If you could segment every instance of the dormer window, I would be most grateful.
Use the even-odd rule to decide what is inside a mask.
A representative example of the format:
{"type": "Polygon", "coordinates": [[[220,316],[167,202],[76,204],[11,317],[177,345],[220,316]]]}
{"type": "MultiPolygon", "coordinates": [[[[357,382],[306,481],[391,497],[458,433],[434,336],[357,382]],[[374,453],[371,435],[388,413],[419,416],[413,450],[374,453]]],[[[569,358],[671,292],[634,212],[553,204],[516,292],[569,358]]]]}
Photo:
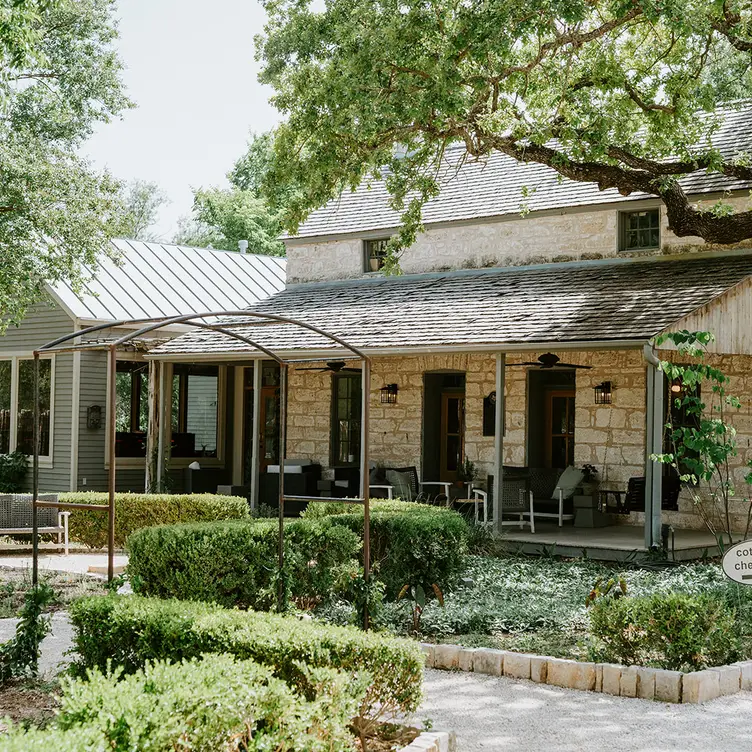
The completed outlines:
{"type": "Polygon", "coordinates": [[[390,238],[382,238],[380,239],[366,240],[364,244],[365,267],[363,271],[370,272],[378,272],[383,268],[386,256],[386,248],[390,238]]]}
{"type": "Polygon", "coordinates": [[[627,252],[632,251],[655,250],[660,249],[660,215],[659,208],[620,213],[620,235],[619,250],[627,252]]]}

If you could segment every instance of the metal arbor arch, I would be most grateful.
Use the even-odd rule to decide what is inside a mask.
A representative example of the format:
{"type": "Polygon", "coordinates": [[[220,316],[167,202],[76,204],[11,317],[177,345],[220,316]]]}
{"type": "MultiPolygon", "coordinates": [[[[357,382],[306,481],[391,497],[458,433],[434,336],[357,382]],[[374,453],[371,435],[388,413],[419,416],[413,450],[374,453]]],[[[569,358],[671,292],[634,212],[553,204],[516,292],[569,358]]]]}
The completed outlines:
{"type": "MultiPolygon", "coordinates": [[[[284,606],[284,501],[329,502],[333,501],[362,504],[364,509],[363,555],[365,581],[370,580],[370,507],[368,474],[368,440],[371,360],[363,351],[337,336],[306,322],[281,315],[244,310],[224,310],[163,317],[120,320],[97,325],[57,338],[34,351],[34,422],[32,488],[33,504],[32,511],[33,585],[38,583],[38,507],[73,510],[80,509],[108,511],[108,581],[114,577],[115,490],[116,482],[115,443],[116,439],[116,356],[118,348],[144,335],[175,324],[213,331],[250,346],[278,363],[280,367],[279,454],[280,459],[279,504],[278,518],[279,528],[278,555],[279,576],[277,597],[279,610],[284,606]],[[342,347],[362,362],[362,391],[360,463],[360,497],[356,499],[286,496],[284,490],[287,407],[287,370],[290,363],[300,362],[300,359],[283,358],[272,349],[234,331],[230,327],[254,322],[289,324],[315,333],[342,347]],[[40,418],[40,356],[44,354],[86,351],[108,350],[109,383],[107,432],[109,448],[108,505],[78,503],[44,502],[39,500],[39,462],[41,431],[40,418]],[[139,328],[111,341],[73,341],[104,330],[135,326],[139,328]],[[207,321],[228,317],[236,320],[207,321]]],[[[368,608],[366,603],[363,625],[368,626],[368,608]]],[[[305,358],[309,362],[326,359],[321,357],[305,358]]]]}

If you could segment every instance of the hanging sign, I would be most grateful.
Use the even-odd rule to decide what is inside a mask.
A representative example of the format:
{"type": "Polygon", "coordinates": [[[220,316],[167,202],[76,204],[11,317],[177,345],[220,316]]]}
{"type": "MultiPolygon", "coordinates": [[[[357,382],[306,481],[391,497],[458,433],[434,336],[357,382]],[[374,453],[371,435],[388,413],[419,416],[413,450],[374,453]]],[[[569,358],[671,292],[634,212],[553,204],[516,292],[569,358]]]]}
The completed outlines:
{"type": "Polygon", "coordinates": [[[752,540],[748,540],[736,544],[730,547],[725,553],[723,557],[723,570],[725,575],[736,582],[747,585],[752,585],[752,540]]]}

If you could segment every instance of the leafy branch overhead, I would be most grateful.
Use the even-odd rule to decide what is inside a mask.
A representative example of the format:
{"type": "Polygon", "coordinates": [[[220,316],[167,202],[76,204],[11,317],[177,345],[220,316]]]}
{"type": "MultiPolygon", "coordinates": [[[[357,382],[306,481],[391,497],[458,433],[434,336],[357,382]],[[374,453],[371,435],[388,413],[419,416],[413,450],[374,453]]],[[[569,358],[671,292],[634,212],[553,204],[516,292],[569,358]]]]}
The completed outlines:
{"type": "Polygon", "coordinates": [[[680,237],[699,236],[712,243],[736,243],[752,238],[752,211],[704,210],[691,204],[680,179],[701,169],[740,181],[752,181],[752,157],[747,153],[728,154],[712,140],[722,120],[719,102],[750,95],[752,80],[752,5],[749,0],[492,0],[470,3],[454,0],[354,2],[350,0],[330,0],[324,9],[308,0],[266,0],[269,23],[257,42],[263,82],[275,88],[273,102],[287,117],[276,133],[274,161],[267,173],[264,190],[272,198],[290,181],[302,187],[290,201],[285,224],[293,231],[308,213],[342,191],[384,175],[396,209],[403,211],[403,224],[392,250],[408,246],[420,229],[422,204],[437,193],[448,173],[444,152],[451,143],[464,144],[465,158],[483,159],[496,150],[518,161],[546,165],[566,178],[629,195],[639,191],[663,200],[671,229],[680,237]]]}
{"type": "Polygon", "coordinates": [[[123,207],[117,182],[106,172],[98,172],[79,154],[78,147],[91,134],[96,123],[105,122],[131,105],[124,93],[120,78],[121,66],[114,49],[117,33],[111,0],[69,0],[0,2],[0,234],[0,330],[11,321],[20,321],[28,306],[40,298],[46,284],[67,278],[76,289],[85,275],[85,267],[94,264],[100,254],[110,252],[109,239],[120,233],[123,207]]]}

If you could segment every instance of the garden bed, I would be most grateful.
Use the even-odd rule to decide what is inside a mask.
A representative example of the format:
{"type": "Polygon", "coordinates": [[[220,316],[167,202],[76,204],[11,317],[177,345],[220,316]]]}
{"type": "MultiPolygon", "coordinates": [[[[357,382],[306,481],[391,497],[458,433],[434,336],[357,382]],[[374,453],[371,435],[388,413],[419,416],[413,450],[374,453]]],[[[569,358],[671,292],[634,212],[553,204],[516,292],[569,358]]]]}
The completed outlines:
{"type": "MultiPolygon", "coordinates": [[[[635,567],[613,567],[585,560],[564,560],[510,556],[500,558],[489,556],[471,556],[463,578],[464,585],[444,594],[444,607],[434,600],[426,604],[420,619],[420,640],[439,643],[456,643],[468,648],[490,648],[584,661],[592,658],[593,642],[590,636],[590,612],[584,603],[597,580],[624,579],[628,598],[641,598],[658,594],[686,594],[693,597],[708,596],[728,605],[734,612],[739,629],[740,658],[752,658],[752,593],[749,588],[729,582],[716,563],[687,564],[667,569],[643,569],[635,567]]],[[[387,603],[384,618],[387,628],[399,634],[412,634],[412,603],[387,603]]]]}

